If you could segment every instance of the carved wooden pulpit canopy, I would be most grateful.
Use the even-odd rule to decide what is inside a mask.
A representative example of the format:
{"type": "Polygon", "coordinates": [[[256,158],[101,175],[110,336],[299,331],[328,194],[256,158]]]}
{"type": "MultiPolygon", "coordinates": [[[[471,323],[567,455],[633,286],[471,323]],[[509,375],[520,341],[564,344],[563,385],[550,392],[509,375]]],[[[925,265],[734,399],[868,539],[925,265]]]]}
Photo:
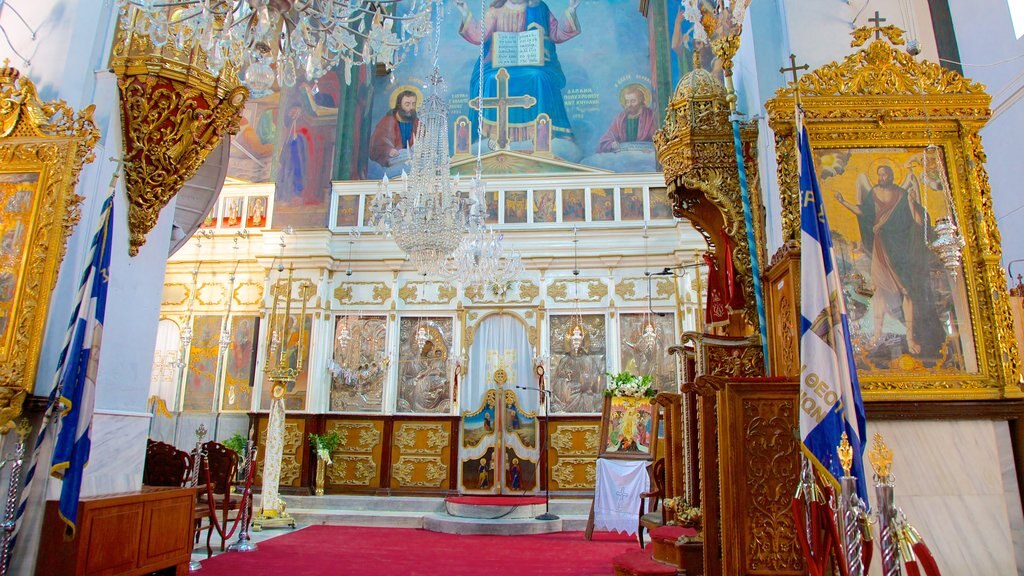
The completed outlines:
{"type": "Polygon", "coordinates": [[[0,71],[0,430],[21,413],[23,400],[34,384],[50,298],[66,248],[66,240],[81,217],[79,204],[84,198],[74,192],[83,165],[94,160],[93,149],[101,136],[93,121],[94,105],[77,112],[62,101],[40,102],[34,83],[6,64],[0,71]]]}
{"type": "MultiPolygon", "coordinates": [[[[756,306],[735,149],[726,87],[705,70],[698,67],[680,80],[669,103],[663,128],[655,134],[654,142],[664,173],[669,195],[673,202],[675,216],[689,220],[705,237],[719,269],[724,269],[727,260],[726,251],[730,248],[737,284],[742,286],[744,301],[743,317],[753,333],[758,330],[756,306]]],[[[750,190],[756,241],[762,262],[765,248],[764,212],[757,183],[757,127],[755,122],[741,123],[741,141],[750,190]]]]}
{"type": "Polygon", "coordinates": [[[134,257],[145,242],[147,233],[156,225],[161,210],[199,170],[208,155],[221,141],[224,136],[237,133],[241,112],[250,92],[238,79],[237,65],[229,62],[214,73],[208,61],[208,54],[200,48],[196,39],[189,37],[179,48],[174,41],[158,47],[135,26],[127,26],[123,20],[118,27],[112,51],[111,66],[117,76],[119,85],[126,190],[128,198],[129,252],[134,257]]]}

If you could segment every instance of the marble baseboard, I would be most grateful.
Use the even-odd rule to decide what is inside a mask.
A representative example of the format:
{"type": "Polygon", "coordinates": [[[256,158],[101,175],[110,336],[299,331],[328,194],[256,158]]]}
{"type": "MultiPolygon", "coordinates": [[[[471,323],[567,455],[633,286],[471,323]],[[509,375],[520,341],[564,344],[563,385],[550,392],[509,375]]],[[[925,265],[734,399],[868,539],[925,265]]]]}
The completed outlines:
{"type": "MultiPolygon", "coordinates": [[[[1018,559],[1024,559],[1017,551],[1024,534],[1024,522],[1014,472],[1008,425],[1002,421],[967,420],[963,421],[869,421],[868,436],[880,433],[893,451],[893,468],[896,504],[919,531],[934,554],[940,570],[945,574],[988,576],[994,574],[1019,574],[1018,559]]],[[[881,574],[880,563],[875,561],[870,574],[881,574]]],[[[865,453],[865,470],[871,470],[867,456],[870,442],[865,453]]],[[[874,490],[870,490],[871,504],[875,507],[874,490]]]]}

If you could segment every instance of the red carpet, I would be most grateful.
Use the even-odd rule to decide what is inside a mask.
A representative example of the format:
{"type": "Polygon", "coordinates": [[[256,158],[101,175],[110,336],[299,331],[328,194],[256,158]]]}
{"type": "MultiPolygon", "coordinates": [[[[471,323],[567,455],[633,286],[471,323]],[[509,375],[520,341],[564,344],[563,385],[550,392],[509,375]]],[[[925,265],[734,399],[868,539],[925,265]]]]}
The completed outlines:
{"type": "Polygon", "coordinates": [[[613,572],[611,558],[638,547],[633,537],[611,533],[595,533],[593,542],[584,541],[582,532],[568,532],[540,535],[518,536],[451,535],[414,529],[367,528],[336,526],[312,526],[258,543],[258,551],[250,553],[224,553],[202,562],[201,576],[255,576],[264,575],[287,576],[337,575],[352,576],[478,576],[482,574],[525,576],[611,576],[613,572]]]}

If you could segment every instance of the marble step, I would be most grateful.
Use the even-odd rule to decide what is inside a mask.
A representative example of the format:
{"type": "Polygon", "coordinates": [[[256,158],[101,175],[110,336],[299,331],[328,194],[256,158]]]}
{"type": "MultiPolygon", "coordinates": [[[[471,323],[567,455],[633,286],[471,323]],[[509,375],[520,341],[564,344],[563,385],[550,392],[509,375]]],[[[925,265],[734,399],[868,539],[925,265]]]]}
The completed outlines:
{"type": "Polygon", "coordinates": [[[282,497],[289,510],[293,508],[308,510],[343,511],[384,511],[418,513],[422,514],[440,512],[444,511],[444,499],[439,497],[380,496],[364,495],[342,495],[302,496],[288,495],[282,497]]]}
{"type": "Polygon", "coordinates": [[[461,518],[445,514],[431,514],[423,517],[423,528],[430,531],[452,534],[469,535],[521,535],[550,533],[564,531],[562,518],[555,520],[536,520],[532,518],[510,518],[494,519],[472,518],[461,518]]]}

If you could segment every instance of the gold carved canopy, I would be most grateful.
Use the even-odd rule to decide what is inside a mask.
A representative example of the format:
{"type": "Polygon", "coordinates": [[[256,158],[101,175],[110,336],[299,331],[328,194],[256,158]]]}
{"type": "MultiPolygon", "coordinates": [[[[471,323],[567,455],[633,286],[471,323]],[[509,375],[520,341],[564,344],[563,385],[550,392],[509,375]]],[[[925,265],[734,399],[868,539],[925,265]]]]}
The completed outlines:
{"type": "MultiPolygon", "coordinates": [[[[882,361],[854,345],[862,389],[867,399],[977,399],[1019,396],[1020,361],[1015,343],[1005,277],[1000,266],[1001,248],[979,131],[991,117],[990,98],[982,85],[928,61],[918,61],[901,49],[902,32],[891,26],[878,31],[885,36],[862,47],[875,30],[856,29],[852,46],[861,48],[840,62],[830,63],[798,79],[799,95],[833,239],[836,258],[859,266],[839,267],[847,293],[848,308],[855,317],[859,305],[875,316],[873,326],[907,324],[907,304],[896,302],[880,315],[874,295],[885,288],[872,277],[878,235],[867,245],[864,214],[853,211],[882,184],[885,164],[890,182],[907,191],[924,235],[922,246],[928,246],[934,237],[932,226],[939,218],[952,215],[965,242],[961,274],[947,274],[932,267],[923,282],[956,310],[941,317],[947,341],[931,360],[907,343],[903,355],[882,361]],[[937,147],[941,158],[940,170],[927,169],[924,151],[937,147]],[[959,338],[959,352],[949,353],[949,337],[959,338]]],[[[800,240],[800,197],[796,147],[793,84],[765,104],[775,136],[785,241],[800,240]]],[[[873,323],[865,318],[864,330],[873,323]]]]}
{"type": "MultiPolygon", "coordinates": [[[[698,67],[680,80],[668,105],[664,127],[655,134],[654,142],[676,216],[690,220],[706,239],[720,268],[725,261],[725,246],[731,246],[737,282],[743,286],[745,301],[743,316],[752,331],[758,331],[758,323],[748,247],[732,128],[726,88],[706,70],[698,67]]],[[[765,246],[764,212],[757,183],[757,127],[755,122],[741,123],[741,138],[751,200],[755,240],[763,263],[765,246]]]]}
{"type": "Polygon", "coordinates": [[[93,122],[93,105],[77,112],[61,101],[41,102],[33,82],[5,64],[0,71],[0,428],[7,426],[21,411],[23,400],[34,383],[50,298],[66,248],[66,240],[79,220],[81,196],[74,192],[83,165],[95,159],[92,150],[101,135],[93,122]]]}

